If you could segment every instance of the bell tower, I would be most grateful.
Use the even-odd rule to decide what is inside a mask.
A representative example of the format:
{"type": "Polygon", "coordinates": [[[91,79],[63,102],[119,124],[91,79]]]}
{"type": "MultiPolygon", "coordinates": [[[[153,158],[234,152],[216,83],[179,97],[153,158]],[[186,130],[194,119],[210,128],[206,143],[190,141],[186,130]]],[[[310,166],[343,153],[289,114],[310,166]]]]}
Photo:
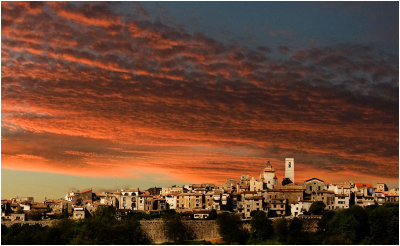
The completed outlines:
{"type": "Polygon", "coordinates": [[[285,178],[289,178],[294,184],[294,158],[285,158],[285,178]]]}

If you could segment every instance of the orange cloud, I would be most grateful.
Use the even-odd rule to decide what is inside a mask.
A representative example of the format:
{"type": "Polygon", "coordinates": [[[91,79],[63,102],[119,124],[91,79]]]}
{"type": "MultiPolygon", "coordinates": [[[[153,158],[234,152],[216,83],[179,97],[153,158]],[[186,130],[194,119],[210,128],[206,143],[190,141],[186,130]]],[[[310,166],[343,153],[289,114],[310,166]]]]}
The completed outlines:
{"type": "Polygon", "coordinates": [[[398,87],[398,67],[366,50],[360,55],[342,47],[290,50],[284,45],[280,50],[288,55],[286,60],[273,60],[266,57],[270,50],[266,47],[256,50],[225,44],[199,34],[191,34],[181,29],[146,20],[123,18],[102,4],[42,3],[46,6],[3,2],[2,22],[6,28],[2,29],[2,168],[62,173],[89,176],[139,177],[143,174],[154,173],[183,182],[222,182],[229,177],[238,177],[243,171],[255,176],[261,171],[266,160],[271,159],[280,179],[283,175],[283,158],[292,155],[296,160],[296,176],[300,181],[314,176],[334,181],[339,177],[392,181],[398,178],[398,94],[392,92],[398,87]],[[365,76],[374,79],[374,83],[367,83],[342,67],[363,72],[365,76]]]}

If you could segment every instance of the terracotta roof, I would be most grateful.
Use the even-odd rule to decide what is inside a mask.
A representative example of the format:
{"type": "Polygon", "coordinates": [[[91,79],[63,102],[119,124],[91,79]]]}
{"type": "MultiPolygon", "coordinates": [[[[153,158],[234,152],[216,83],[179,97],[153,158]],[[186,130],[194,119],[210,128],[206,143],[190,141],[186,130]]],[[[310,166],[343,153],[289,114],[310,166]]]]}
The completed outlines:
{"type": "Polygon", "coordinates": [[[279,190],[283,191],[288,190],[302,190],[306,189],[301,185],[299,185],[291,183],[289,184],[288,184],[284,186],[276,186],[274,190],[279,190]]]}
{"type": "Polygon", "coordinates": [[[366,183],[355,183],[355,186],[360,187],[365,187],[363,186],[370,188],[372,188],[372,184],[366,183]]]}
{"type": "Polygon", "coordinates": [[[255,191],[245,191],[241,192],[241,194],[257,194],[257,192],[255,191]]]}
{"type": "Polygon", "coordinates": [[[80,192],[81,193],[92,192],[92,189],[87,189],[80,192]]]}
{"type": "Polygon", "coordinates": [[[384,196],[398,196],[400,195],[392,192],[382,192],[386,195],[384,196]]]}
{"type": "Polygon", "coordinates": [[[303,202],[304,203],[305,202],[310,203],[314,202],[310,200],[300,200],[297,202],[303,202]]]}
{"type": "Polygon", "coordinates": [[[140,195],[138,196],[140,197],[154,197],[152,195],[142,194],[140,195]]]}

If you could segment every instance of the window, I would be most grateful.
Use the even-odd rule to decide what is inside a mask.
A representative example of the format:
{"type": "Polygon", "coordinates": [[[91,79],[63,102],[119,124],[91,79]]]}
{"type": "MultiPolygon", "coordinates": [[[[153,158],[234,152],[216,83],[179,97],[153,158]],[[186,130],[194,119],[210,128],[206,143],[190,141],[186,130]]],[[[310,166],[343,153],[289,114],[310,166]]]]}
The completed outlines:
{"type": "Polygon", "coordinates": [[[311,187],[310,185],[309,190],[312,191],[312,186],[311,187]]]}
{"type": "Polygon", "coordinates": [[[276,204],[274,204],[274,208],[276,208],[276,204]]]}

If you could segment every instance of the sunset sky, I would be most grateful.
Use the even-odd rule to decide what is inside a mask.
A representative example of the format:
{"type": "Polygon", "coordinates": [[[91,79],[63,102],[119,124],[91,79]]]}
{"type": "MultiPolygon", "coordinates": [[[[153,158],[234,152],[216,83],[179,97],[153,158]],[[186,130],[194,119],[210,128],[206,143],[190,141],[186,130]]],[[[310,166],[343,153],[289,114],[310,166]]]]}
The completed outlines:
{"type": "Polygon", "coordinates": [[[399,135],[398,2],[293,2],[115,2],[111,3],[79,2],[1,2],[1,156],[2,198],[32,195],[37,199],[62,197],[69,189],[141,187],[207,182],[222,184],[228,178],[238,179],[242,172],[256,177],[270,159],[280,183],[284,175],[284,157],[295,157],[295,178],[298,183],[315,176],[328,182],[353,181],[374,183],[383,181],[391,187],[399,187],[399,135]]]}

